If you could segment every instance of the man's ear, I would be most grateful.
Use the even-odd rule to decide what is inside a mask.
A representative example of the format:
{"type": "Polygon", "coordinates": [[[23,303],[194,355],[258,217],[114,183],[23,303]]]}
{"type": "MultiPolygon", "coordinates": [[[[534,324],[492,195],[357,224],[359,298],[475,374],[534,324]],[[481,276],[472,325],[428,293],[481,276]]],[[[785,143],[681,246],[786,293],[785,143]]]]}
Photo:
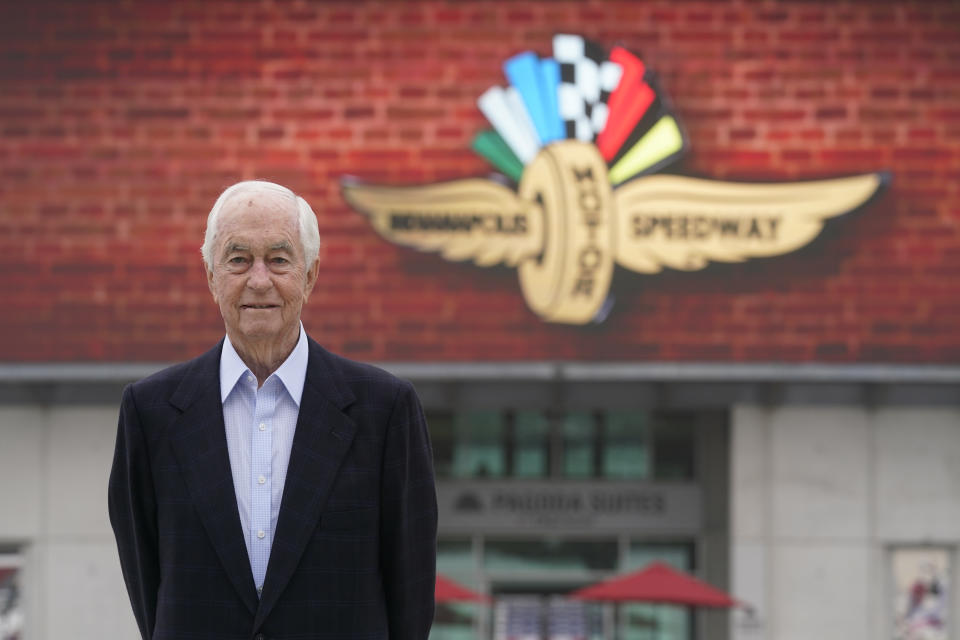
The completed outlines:
{"type": "Polygon", "coordinates": [[[204,262],[204,268],[205,270],[208,287],[216,302],[216,294],[213,282],[214,276],[212,268],[210,267],[204,262]]]}
{"type": "Polygon", "coordinates": [[[320,259],[316,258],[310,268],[307,270],[304,294],[304,301],[307,301],[316,283],[318,276],[320,259]]]}

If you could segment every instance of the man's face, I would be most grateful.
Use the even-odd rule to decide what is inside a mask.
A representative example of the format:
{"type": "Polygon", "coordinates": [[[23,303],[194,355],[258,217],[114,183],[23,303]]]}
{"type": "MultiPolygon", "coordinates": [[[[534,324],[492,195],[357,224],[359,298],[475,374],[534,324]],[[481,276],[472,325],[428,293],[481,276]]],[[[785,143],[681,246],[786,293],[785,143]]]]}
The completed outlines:
{"type": "Polygon", "coordinates": [[[235,194],[226,202],[220,215],[212,262],[207,269],[208,285],[221,311],[228,335],[235,346],[250,346],[283,347],[298,332],[300,313],[316,280],[318,269],[317,261],[307,270],[293,201],[288,195],[265,189],[245,191],[235,194]]]}

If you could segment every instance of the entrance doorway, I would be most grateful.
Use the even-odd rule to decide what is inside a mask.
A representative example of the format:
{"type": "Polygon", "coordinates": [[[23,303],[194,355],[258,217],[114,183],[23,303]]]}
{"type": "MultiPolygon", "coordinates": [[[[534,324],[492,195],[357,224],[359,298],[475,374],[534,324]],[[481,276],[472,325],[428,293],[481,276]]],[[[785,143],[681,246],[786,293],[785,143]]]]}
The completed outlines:
{"type": "Polygon", "coordinates": [[[470,640],[501,638],[514,640],[605,639],[615,637],[631,640],[725,639],[726,631],[706,633],[703,617],[683,608],[640,604],[610,605],[572,601],[567,597],[574,590],[659,561],[723,585],[726,551],[727,412],[720,410],[647,409],[632,407],[632,399],[599,407],[553,406],[542,408],[500,406],[501,396],[491,395],[489,403],[477,402],[472,384],[469,403],[427,408],[438,480],[439,532],[437,566],[440,573],[492,598],[489,604],[451,603],[439,608],[431,640],[470,640]]]}

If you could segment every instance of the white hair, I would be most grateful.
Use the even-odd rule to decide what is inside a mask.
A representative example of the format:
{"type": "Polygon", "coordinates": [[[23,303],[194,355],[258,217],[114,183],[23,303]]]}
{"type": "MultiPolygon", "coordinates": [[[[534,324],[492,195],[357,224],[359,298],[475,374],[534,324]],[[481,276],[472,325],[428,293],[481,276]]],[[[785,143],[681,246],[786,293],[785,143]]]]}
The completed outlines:
{"type": "Polygon", "coordinates": [[[218,233],[219,219],[222,209],[231,196],[243,191],[264,191],[271,190],[279,192],[291,198],[296,208],[300,239],[305,259],[305,266],[308,271],[319,255],[320,239],[316,216],[307,202],[288,188],[268,181],[250,180],[234,184],[223,191],[217,199],[208,215],[205,233],[201,251],[204,262],[208,269],[213,265],[214,244],[218,233]]]}

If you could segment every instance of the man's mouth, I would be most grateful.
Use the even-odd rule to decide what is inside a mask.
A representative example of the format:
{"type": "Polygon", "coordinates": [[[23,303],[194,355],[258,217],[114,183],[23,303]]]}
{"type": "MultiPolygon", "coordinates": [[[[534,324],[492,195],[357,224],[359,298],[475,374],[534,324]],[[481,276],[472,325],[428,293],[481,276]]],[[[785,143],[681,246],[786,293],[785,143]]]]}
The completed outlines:
{"type": "Polygon", "coordinates": [[[241,306],[242,309],[267,309],[276,308],[280,305],[270,304],[246,304],[241,306]]]}

